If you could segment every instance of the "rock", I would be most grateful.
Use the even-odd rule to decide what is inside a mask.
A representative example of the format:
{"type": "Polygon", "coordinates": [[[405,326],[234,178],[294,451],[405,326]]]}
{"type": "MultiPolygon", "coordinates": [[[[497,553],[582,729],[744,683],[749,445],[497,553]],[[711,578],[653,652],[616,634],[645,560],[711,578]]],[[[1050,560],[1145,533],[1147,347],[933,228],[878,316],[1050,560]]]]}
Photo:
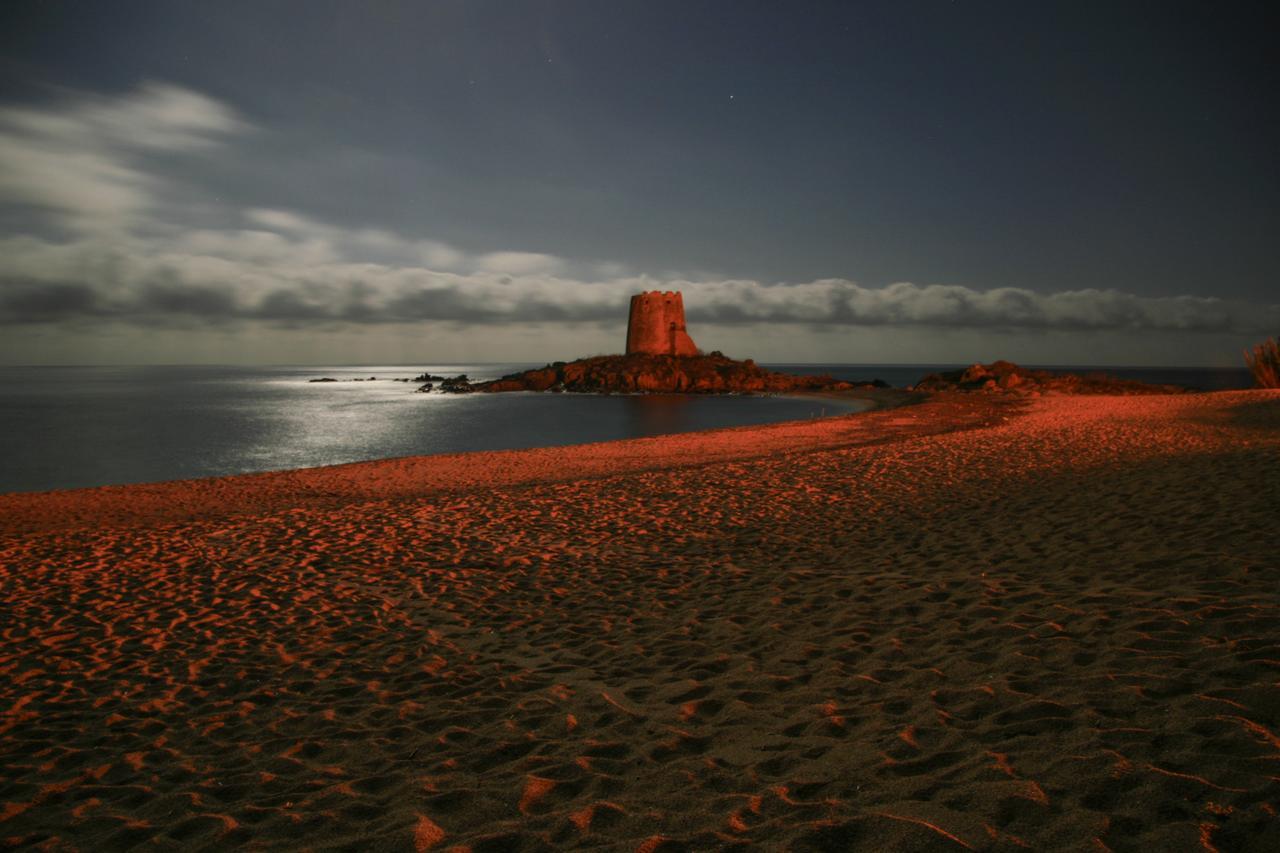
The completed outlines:
{"type": "Polygon", "coordinates": [[[340,381],[335,378],[326,377],[308,380],[311,383],[331,383],[340,381]]]}
{"type": "Polygon", "coordinates": [[[416,391],[424,393],[432,391],[434,386],[430,381],[421,385],[417,389],[416,391]]]}
{"type": "Polygon", "coordinates": [[[1187,389],[1171,385],[1159,385],[1119,379],[1100,373],[1092,373],[1086,376],[1075,374],[1063,374],[1025,368],[1008,361],[1000,360],[987,365],[975,364],[962,370],[942,372],[927,376],[913,387],[918,391],[981,391],[989,393],[1009,393],[1021,396],[1031,396],[1077,394],[1152,394],[1185,393],[1187,389]]]}
{"type": "Polygon", "coordinates": [[[443,392],[456,394],[469,393],[473,392],[475,388],[471,383],[466,375],[463,374],[456,377],[446,379],[441,382],[440,388],[443,392]]]}
{"type": "Polygon", "coordinates": [[[679,356],[634,353],[626,355],[600,356],[567,363],[560,362],[473,386],[477,390],[487,392],[530,391],[563,391],[601,393],[696,393],[700,394],[749,393],[775,393],[808,390],[846,390],[857,386],[825,376],[801,376],[764,370],[751,361],[736,361],[720,355],[679,356]]]}

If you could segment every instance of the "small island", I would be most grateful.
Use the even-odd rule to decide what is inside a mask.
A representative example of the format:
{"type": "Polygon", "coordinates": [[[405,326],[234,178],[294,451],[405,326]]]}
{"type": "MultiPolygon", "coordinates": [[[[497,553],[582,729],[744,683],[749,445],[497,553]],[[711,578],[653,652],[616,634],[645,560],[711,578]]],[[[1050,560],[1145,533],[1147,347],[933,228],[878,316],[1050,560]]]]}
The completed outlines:
{"type": "Polygon", "coordinates": [[[803,376],[766,370],[750,359],[740,361],[728,358],[719,352],[701,353],[687,332],[682,295],[679,291],[637,293],[631,299],[625,355],[601,355],[568,362],[557,362],[488,382],[456,387],[450,390],[492,392],[531,391],[610,393],[750,394],[850,390],[856,388],[885,388],[887,383],[876,381],[854,383],[835,379],[827,375],[803,376]]]}
{"type": "Polygon", "coordinates": [[[754,394],[805,391],[840,391],[863,387],[888,387],[882,382],[853,383],[834,379],[828,375],[804,376],[766,370],[751,360],[738,361],[715,352],[690,356],[655,355],[643,353],[598,356],[567,362],[558,362],[473,386],[474,390],[485,392],[531,391],[610,393],[754,394]]]}

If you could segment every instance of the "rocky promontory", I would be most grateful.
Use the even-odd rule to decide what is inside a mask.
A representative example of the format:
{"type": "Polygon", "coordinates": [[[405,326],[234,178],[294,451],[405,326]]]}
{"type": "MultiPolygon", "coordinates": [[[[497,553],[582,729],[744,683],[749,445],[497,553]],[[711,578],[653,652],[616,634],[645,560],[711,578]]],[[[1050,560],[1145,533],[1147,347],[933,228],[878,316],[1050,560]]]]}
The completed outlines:
{"type": "Polygon", "coordinates": [[[765,370],[751,360],[737,361],[716,352],[707,355],[679,356],[639,353],[599,356],[554,364],[474,385],[474,390],[484,392],[535,391],[560,391],[598,393],[777,393],[803,391],[834,391],[865,387],[888,387],[882,382],[853,383],[834,379],[828,375],[802,376],[765,370]]]}
{"type": "Polygon", "coordinates": [[[1010,393],[1028,396],[1037,396],[1045,394],[1089,394],[1124,395],[1185,393],[1187,389],[1175,385],[1153,384],[1132,380],[1124,380],[1100,373],[1084,375],[1029,369],[1001,359],[988,365],[976,364],[964,369],[930,374],[913,387],[918,391],[978,391],[992,393],[1010,393]]]}

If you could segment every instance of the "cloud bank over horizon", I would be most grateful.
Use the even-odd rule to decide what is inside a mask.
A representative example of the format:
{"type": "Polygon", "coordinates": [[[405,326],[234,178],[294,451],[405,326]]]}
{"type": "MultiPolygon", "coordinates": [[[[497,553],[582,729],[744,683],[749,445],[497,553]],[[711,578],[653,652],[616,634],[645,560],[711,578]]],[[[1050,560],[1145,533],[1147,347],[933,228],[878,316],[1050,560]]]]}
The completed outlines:
{"type": "Polygon", "coordinates": [[[519,324],[595,324],[612,328],[625,322],[628,295],[643,290],[683,290],[691,324],[720,327],[731,340],[734,328],[777,324],[813,329],[899,329],[906,336],[925,330],[1208,334],[1245,337],[1269,334],[1280,328],[1280,305],[1225,300],[1202,295],[1152,296],[1084,286],[1058,292],[902,282],[872,288],[842,277],[787,284],[686,272],[645,274],[614,260],[565,258],[524,247],[495,246],[480,252],[383,228],[348,228],[293,208],[246,205],[220,197],[186,177],[209,162],[235,162],[253,137],[269,133],[225,103],[190,89],[154,81],[117,96],[67,92],[48,104],[0,106],[0,214],[6,236],[0,238],[0,325],[11,328],[65,329],[83,336],[104,325],[141,330],[260,329],[371,330],[391,324],[419,323],[485,327],[490,335],[519,324]]]}

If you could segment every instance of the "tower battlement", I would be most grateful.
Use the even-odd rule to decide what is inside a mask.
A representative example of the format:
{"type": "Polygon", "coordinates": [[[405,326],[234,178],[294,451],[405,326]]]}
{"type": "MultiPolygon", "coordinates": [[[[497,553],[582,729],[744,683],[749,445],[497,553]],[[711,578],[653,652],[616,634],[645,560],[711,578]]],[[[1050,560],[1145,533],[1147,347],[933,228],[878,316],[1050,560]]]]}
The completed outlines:
{"type": "Polygon", "coordinates": [[[697,355],[698,349],[688,334],[686,328],[682,294],[678,291],[651,291],[633,295],[631,299],[626,346],[626,354],[637,353],[684,356],[697,355]]]}

